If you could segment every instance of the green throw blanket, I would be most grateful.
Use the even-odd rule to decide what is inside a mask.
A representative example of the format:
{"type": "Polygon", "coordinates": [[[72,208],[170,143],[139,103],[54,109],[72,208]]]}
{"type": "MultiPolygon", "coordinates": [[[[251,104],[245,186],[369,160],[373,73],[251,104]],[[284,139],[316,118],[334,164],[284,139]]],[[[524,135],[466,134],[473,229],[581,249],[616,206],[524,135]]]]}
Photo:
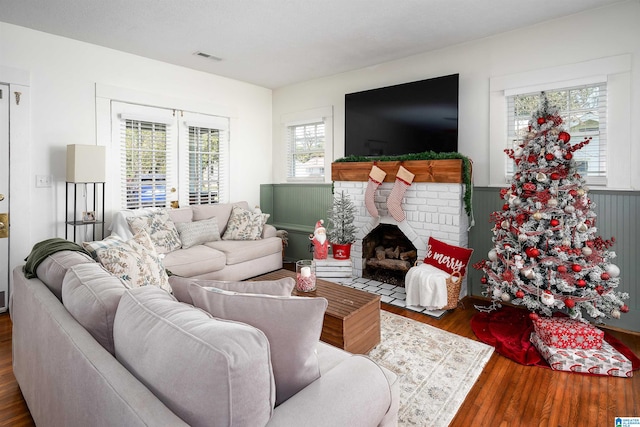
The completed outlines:
{"type": "Polygon", "coordinates": [[[30,254],[25,259],[26,263],[23,267],[23,272],[28,279],[37,277],[36,270],[39,264],[50,255],[56,252],[65,251],[76,251],[85,253],[90,256],[89,252],[76,243],[60,238],[52,238],[39,242],[34,245],[30,254]]]}

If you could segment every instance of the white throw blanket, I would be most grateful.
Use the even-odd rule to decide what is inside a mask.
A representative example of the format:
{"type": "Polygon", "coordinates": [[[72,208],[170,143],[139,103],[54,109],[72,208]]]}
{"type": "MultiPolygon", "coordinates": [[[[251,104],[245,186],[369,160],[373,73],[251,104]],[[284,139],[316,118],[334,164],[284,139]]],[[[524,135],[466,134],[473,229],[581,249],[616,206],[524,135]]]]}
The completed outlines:
{"type": "Polygon", "coordinates": [[[431,310],[440,309],[447,305],[447,293],[446,280],[451,275],[431,265],[425,263],[412,267],[407,273],[405,278],[406,306],[421,306],[431,310]]]}

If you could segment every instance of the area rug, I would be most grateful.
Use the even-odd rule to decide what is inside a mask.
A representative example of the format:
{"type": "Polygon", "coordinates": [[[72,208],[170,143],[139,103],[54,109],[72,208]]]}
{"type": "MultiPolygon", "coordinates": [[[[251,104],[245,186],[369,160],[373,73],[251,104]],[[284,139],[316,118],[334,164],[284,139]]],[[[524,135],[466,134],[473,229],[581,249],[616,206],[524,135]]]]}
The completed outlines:
{"type": "Polygon", "coordinates": [[[371,358],[399,376],[400,394],[399,426],[427,426],[431,427],[448,426],[493,353],[494,348],[483,343],[465,338],[413,320],[381,310],[381,342],[368,354],[371,358]]]}

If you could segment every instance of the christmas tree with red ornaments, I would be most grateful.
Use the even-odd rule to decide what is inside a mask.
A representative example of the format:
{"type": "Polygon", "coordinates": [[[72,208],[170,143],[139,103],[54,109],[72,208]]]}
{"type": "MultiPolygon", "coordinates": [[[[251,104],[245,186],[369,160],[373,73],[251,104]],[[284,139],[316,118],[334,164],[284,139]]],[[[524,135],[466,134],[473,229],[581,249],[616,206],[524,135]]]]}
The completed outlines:
{"type": "Polygon", "coordinates": [[[612,261],[616,254],[611,249],[615,239],[605,240],[597,235],[595,206],[589,198],[589,189],[578,172],[573,153],[591,142],[588,138],[572,145],[570,133],[565,130],[557,109],[549,105],[547,97],[542,92],[540,106],[533,114],[524,140],[505,152],[515,163],[515,171],[510,187],[502,189],[500,194],[504,202],[502,210],[493,213],[491,217],[494,247],[488,252],[488,260],[481,261],[474,266],[485,273],[481,280],[486,289],[483,293],[494,301],[493,307],[505,302],[523,306],[539,315],[551,316],[555,312],[562,312],[577,320],[585,320],[584,313],[598,322],[610,317],[618,318],[629,309],[624,302],[630,295],[616,291],[620,281],[620,269],[612,261]]]}

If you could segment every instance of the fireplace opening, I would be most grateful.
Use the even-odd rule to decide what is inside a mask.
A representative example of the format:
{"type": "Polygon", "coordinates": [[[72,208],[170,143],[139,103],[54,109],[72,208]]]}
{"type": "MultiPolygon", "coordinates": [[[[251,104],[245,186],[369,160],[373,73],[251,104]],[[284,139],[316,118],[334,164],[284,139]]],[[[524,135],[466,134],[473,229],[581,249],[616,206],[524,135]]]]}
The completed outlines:
{"type": "Polygon", "coordinates": [[[417,252],[416,248],[400,229],[396,225],[390,224],[380,224],[363,239],[362,245],[363,253],[363,277],[398,286],[404,286],[405,275],[414,264],[417,258],[417,252]]]}

